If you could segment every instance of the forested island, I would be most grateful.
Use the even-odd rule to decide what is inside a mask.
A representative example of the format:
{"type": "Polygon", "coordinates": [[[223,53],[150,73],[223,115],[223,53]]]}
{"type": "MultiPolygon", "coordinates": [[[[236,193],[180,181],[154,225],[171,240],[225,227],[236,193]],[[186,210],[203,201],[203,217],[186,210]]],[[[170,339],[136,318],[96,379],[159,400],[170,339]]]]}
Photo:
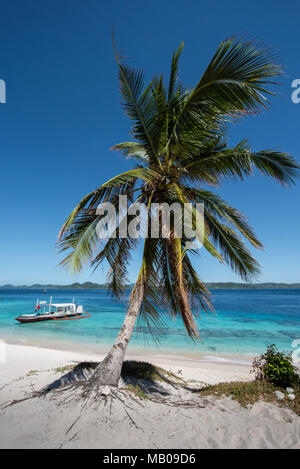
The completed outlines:
{"type": "MultiPolygon", "coordinates": [[[[106,283],[102,284],[91,282],[87,282],[83,283],[74,283],[67,285],[58,285],[54,284],[44,285],[40,284],[26,285],[17,286],[10,284],[0,286],[0,290],[14,289],[35,290],[44,290],[45,287],[47,291],[48,290],[105,290],[109,287],[106,283]]],[[[206,283],[207,288],[212,290],[217,289],[300,289],[300,283],[257,283],[249,284],[245,283],[227,282],[212,282],[210,283],[206,283]]],[[[131,289],[133,285],[129,284],[127,289],[131,289]]]]}

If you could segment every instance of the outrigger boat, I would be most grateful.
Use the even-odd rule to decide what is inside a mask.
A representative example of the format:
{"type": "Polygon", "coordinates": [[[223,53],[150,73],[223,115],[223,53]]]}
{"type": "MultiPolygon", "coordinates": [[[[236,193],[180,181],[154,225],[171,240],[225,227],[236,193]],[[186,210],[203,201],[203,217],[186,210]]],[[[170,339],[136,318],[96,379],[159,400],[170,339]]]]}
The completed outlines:
{"type": "Polygon", "coordinates": [[[38,299],[35,308],[35,312],[31,314],[24,314],[14,318],[21,323],[36,322],[51,320],[61,321],[64,320],[82,319],[92,316],[83,310],[83,306],[75,304],[74,299],[72,303],[52,303],[52,296],[48,305],[46,301],[39,301],[38,299]]]}

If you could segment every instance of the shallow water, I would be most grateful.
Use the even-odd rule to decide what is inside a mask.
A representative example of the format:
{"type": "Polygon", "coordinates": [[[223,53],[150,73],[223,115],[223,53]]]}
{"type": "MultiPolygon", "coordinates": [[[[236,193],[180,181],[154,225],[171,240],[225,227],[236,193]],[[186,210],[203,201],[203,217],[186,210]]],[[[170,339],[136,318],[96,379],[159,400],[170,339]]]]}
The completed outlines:
{"type": "MultiPolygon", "coordinates": [[[[278,290],[212,290],[217,315],[208,317],[204,314],[198,320],[202,342],[195,344],[188,338],[181,320],[174,321],[165,316],[166,326],[162,329],[160,339],[161,345],[157,346],[148,331],[136,331],[130,345],[131,352],[138,348],[144,352],[185,354],[196,356],[216,357],[253,355],[264,351],[267,345],[274,343],[281,349],[293,351],[292,345],[293,339],[300,339],[300,290],[278,290]]],[[[122,323],[126,307],[126,301],[119,303],[112,299],[109,292],[102,290],[54,290],[44,294],[39,291],[29,290],[0,290],[0,337],[9,341],[44,346],[52,346],[83,351],[107,350],[114,340],[122,323]],[[54,302],[70,302],[74,296],[75,302],[83,305],[92,316],[87,319],[68,321],[50,321],[39,323],[21,324],[14,320],[17,315],[33,312],[36,299],[48,300],[51,294],[54,302]]]]}

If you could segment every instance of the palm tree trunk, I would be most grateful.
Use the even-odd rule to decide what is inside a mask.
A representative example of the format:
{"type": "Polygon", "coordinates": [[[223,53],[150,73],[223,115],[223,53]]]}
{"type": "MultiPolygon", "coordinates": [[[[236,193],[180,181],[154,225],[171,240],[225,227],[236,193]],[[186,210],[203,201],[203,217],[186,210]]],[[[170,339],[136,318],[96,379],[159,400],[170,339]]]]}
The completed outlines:
{"type": "Polygon", "coordinates": [[[131,293],[130,297],[129,306],[124,321],[123,325],[120,330],[115,343],[105,358],[97,367],[90,380],[97,385],[110,385],[117,386],[120,376],[127,346],[132,335],[138,314],[139,314],[140,309],[143,298],[144,286],[140,284],[136,284],[131,293]]]}

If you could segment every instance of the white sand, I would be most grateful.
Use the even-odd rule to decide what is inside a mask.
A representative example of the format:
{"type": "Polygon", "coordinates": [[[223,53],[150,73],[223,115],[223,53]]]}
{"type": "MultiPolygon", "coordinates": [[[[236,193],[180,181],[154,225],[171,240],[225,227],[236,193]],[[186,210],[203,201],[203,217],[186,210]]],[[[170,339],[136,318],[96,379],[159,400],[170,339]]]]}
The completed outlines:
{"type": "MultiPolygon", "coordinates": [[[[189,408],[172,406],[147,400],[126,401],[129,407],[125,407],[118,399],[114,399],[111,405],[105,404],[105,400],[83,407],[82,400],[61,404],[65,394],[60,393],[55,396],[51,393],[45,398],[35,398],[7,407],[6,404],[15,399],[21,399],[57,379],[62,374],[54,370],[65,365],[87,360],[98,361],[102,359],[102,355],[69,352],[16,345],[7,345],[5,361],[0,366],[0,448],[203,448],[300,448],[300,418],[287,408],[282,408],[261,401],[248,408],[241,408],[239,404],[229,398],[200,398],[195,393],[192,398],[199,400],[200,407],[189,408]]],[[[189,380],[190,386],[200,386],[200,382],[212,384],[225,381],[253,379],[248,365],[198,360],[190,360],[176,357],[140,356],[126,356],[127,359],[147,360],[175,373],[189,380]]],[[[169,403],[179,396],[170,396],[169,403]]],[[[182,398],[187,398],[183,391],[182,398]]]]}

